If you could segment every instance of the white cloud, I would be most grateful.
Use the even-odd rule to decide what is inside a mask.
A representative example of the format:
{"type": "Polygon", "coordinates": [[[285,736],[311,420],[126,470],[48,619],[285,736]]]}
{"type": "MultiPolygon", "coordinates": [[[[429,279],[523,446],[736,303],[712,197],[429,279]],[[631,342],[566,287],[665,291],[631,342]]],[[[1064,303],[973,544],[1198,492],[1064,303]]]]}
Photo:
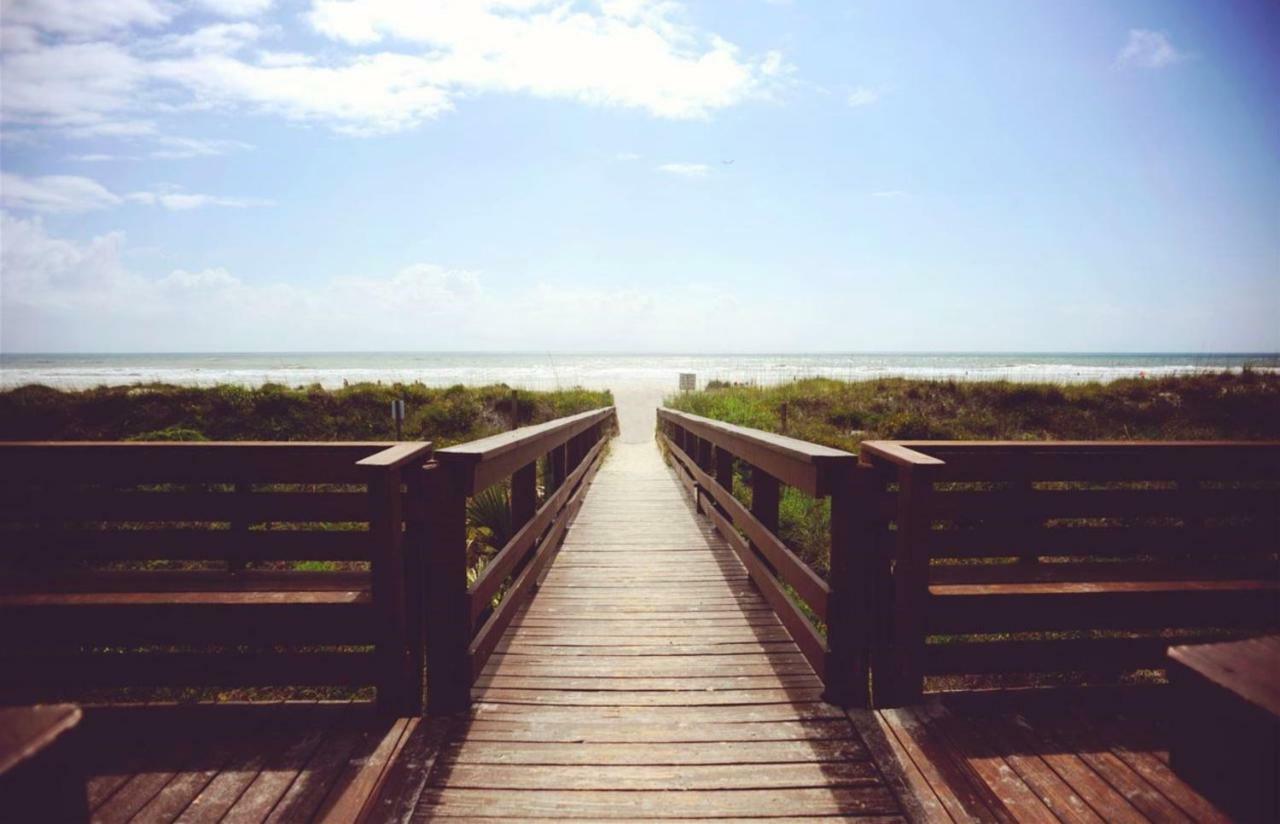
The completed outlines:
{"type": "Polygon", "coordinates": [[[1117,65],[1154,69],[1163,68],[1186,59],[1186,54],[1176,49],[1164,32],[1141,29],[1131,29],[1128,34],[1128,39],[1116,58],[1117,65]]]}
{"type": "Polygon", "coordinates": [[[230,197],[186,192],[177,187],[169,186],[158,187],[153,191],[132,192],[121,196],[113,193],[100,183],[87,177],[63,175],[28,177],[12,173],[0,173],[0,200],[8,209],[46,213],[76,213],[118,206],[125,202],[164,207],[169,210],[182,211],[211,206],[239,208],[273,205],[271,201],[251,198],[230,197]]]}
{"type": "Polygon", "coordinates": [[[235,151],[253,149],[252,145],[239,140],[223,139],[207,139],[172,136],[161,136],[155,140],[164,147],[150,152],[151,157],[161,159],[182,159],[225,155],[235,151]]]}
{"type": "Polygon", "coordinates": [[[95,37],[135,26],[153,28],[169,22],[177,10],[175,4],[164,0],[3,0],[4,24],[30,26],[52,33],[63,34],[79,38],[95,37]]]}
{"type": "Polygon", "coordinates": [[[188,33],[179,35],[171,35],[155,40],[151,45],[163,52],[200,54],[211,53],[232,53],[244,48],[260,38],[264,31],[256,24],[245,22],[236,23],[219,23],[207,25],[188,33]]]}
{"type": "Polygon", "coordinates": [[[103,153],[88,153],[86,154],[79,154],[69,155],[68,159],[80,162],[104,162],[122,159],[121,156],[103,153]]]}
{"type": "Polygon", "coordinates": [[[122,202],[120,198],[92,179],[78,176],[58,175],[27,177],[15,174],[0,172],[0,201],[9,208],[47,213],[76,213],[101,209],[118,205],[122,202]]]}
{"type": "Polygon", "coordinates": [[[259,15],[268,11],[273,4],[273,0],[196,0],[196,5],[206,10],[224,17],[237,17],[241,18],[259,15]]]}
{"type": "Polygon", "coordinates": [[[675,162],[658,165],[657,170],[674,175],[689,178],[704,178],[709,175],[710,169],[708,165],[700,163],[675,162]]]}
{"type": "Polygon", "coordinates": [[[679,349],[690,346],[713,348],[742,328],[768,328],[787,339],[804,334],[812,314],[783,296],[744,306],[725,285],[690,282],[680,286],[628,287],[570,285],[550,276],[525,287],[487,287],[485,275],[471,270],[418,263],[384,275],[361,273],[306,283],[255,281],[219,267],[175,269],[159,276],[141,275],[124,264],[127,251],[124,235],[111,232],[82,243],[50,235],[39,217],[22,219],[0,211],[0,232],[6,240],[0,250],[0,347],[5,351],[113,350],[150,351],[160,347],[176,351],[332,349],[335,339],[371,349],[679,349]]]}
{"type": "Polygon", "coordinates": [[[157,191],[141,191],[129,193],[123,197],[127,201],[144,205],[157,205],[173,211],[186,211],[211,206],[217,206],[233,208],[243,208],[274,205],[272,201],[259,199],[216,196],[207,194],[189,193],[178,190],[164,189],[157,191]]]}
{"type": "Polygon", "coordinates": [[[77,43],[62,42],[15,51],[6,51],[0,64],[0,82],[3,92],[0,102],[0,115],[7,124],[32,123],[105,133],[143,133],[149,126],[122,115],[136,108],[147,73],[146,66],[120,45],[109,42],[77,43]]]}
{"type": "Polygon", "coordinates": [[[885,199],[894,199],[906,197],[908,193],[906,191],[893,189],[894,190],[885,190],[875,191],[870,193],[871,197],[885,199]]]}
{"type": "Polygon", "coordinates": [[[870,105],[879,101],[881,95],[878,90],[863,86],[860,86],[851,91],[847,97],[847,102],[850,107],[860,107],[870,105]]]}
{"type": "MultiPolygon", "coordinates": [[[[129,39],[124,33],[146,32],[174,18],[180,7],[160,0],[6,0],[2,117],[6,123],[55,128],[81,136],[155,134],[155,117],[182,109],[220,107],[279,115],[296,120],[321,121],[344,133],[371,134],[406,129],[451,110],[460,96],[481,93],[525,94],[642,111],[659,118],[698,119],[750,99],[766,99],[792,69],[777,51],[746,57],[735,44],[687,23],[682,6],[667,0],[609,0],[581,7],[554,0],[443,0],[431,3],[401,3],[388,0],[313,0],[306,21],[336,46],[309,54],[248,48],[280,33],[248,21],[214,23],[183,33],[129,39]]],[[[202,6],[229,16],[247,16],[267,6],[258,0],[218,0],[202,6]]]]}

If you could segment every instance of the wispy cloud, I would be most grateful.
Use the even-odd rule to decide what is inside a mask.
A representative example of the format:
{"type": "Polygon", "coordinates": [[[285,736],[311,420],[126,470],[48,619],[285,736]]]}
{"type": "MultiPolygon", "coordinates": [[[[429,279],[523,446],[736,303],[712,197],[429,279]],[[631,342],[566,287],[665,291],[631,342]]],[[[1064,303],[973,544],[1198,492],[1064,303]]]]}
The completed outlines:
{"type": "Polygon", "coordinates": [[[274,205],[272,201],[252,198],[228,197],[197,193],[190,193],[174,189],[163,189],[158,191],[142,191],[129,193],[123,197],[130,202],[146,205],[157,205],[172,211],[184,211],[212,206],[235,208],[244,208],[274,205]]]}
{"type": "Polygon", "coordinates": [[[660,164],[657,169],[662,172],[687,178],[706,178],[709,174],[710,168],[707,164],[682,162],[660,164]]]}
{"type": "Polygon", "coordinates": [[[1185,60],[1188,55],[1174,47],[1167,34],[1163,32],[1143,29],[1131,29],[1128,33],[1128,39],[1116,58],[1117,65],[1151,69],[1163,68],[1185,60]]]}
{"type": "Polygon", "coordinates": [[[97,210],[119,205],[122,199],[97,182],[87,177],[67,175],[54,175],[30,177],[9,173],[0,173],[0,201],[8,208],[46,213],[78,213],[97,210]]]}
{"type": "Polygon", "coordinates": [[[870,105],[879,101],[881,97],[881,91],[869,87],[859,86],[849,93],[846,99],[849,106],[854,107],[861,107],[870,105]]]}
{"type": "Polygon", "coordinates": [[[885,199],[893,199],[906,197],[909,194],[903,190],[892,189],[890,190],[884,190],[874,191],[870,193],[870,197],[885,199]]]}
{"type": "Polygon", "coordinates": [[[12,173],[0,173],[0,201],[8,209],[49,214],[64,213],[80,213],[115,207],[128,203],[162,207],[176,212],[212,206],[239,208],[274,205],[271,201],[253,198],[233,197],[187,192],[176,186],[160,186],[150,191],[138,191],[120,195],[112,192],[100,183],[88,177],[69,175],[56,175],[29,177],[12,173]]]}
{"type": "Polygon", "coordinates": [[[182,159],[225,155],[232,152],[253,149],[252,144],[237,140],[223,139],[208,139],[171,136],[162,136],[156,139],[162,147],[151,152],[149,156],[159,159],[182,159]]]}
{"type": "Polygon", "coordinates": [[[635,161],[641,159],[641,155],[633,152],[620,152],[615,155],[615,160],[626,162],[635,161]]]}

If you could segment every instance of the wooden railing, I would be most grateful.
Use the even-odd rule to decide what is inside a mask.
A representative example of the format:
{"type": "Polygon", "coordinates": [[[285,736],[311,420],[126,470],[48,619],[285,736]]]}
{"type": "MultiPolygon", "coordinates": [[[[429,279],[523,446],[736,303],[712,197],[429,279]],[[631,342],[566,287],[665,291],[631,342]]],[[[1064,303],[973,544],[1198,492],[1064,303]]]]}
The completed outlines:
{"type": "Polygon", "coordinates": [[[426,471],[430,537],[427,564],[426,628],[427,632],[428,712],[449,714],[469,705],[471,688],[517,610],[530,595],[580,504],[617,421],[611,406],[438,451],[426,471]],[[467,498],[509,478],[513,537],[492,558],[471,585],[467,585],[467,498]],[[540,503],[537,492],[538,460],[545,460],[545,494],[540,503]],[[491,605],[497,595],[503,596],[496,608],[491,605]]]}
{"type": "Polygon", "coordinates": [[[432,453],[430,443],[236,443],[0,443],[0,686],[7,694],[127,687],[375,686],[379,707],[394,714],[417,713],[421,694],[421,634],[416,615],[421,554],[404,549],[423,540],[420,467],[432,453]]]}
{"type": "Polygon", "coordinates": [[[943,692],[1150,681],[1170,643],[1220,639],[1280,626],[1280,443],[959,442],[863,442],[860,456],[662,408],[659,437],[675,459],[680,479],[730,545],[824,683],[828,699],[848,705],[898,706],[919,701],[926,690],[943,692]],[[782,483],[831,500],[830,572],[823,581],[777,538],[778,488],[782,483]],[[748,464],[753,503],[747,508],[733,495],[734,461],[748,464]],[[825,623],[825,640],[796,601],[825,623]]]}
{"type": "Polygon", "coordinates": [[[872,652],[877,704],[894,705],[918,701],[930,677],[939,691],[966,689],[976,679],[1022,688],[1140,681],[1163,668],[1168,645],[1211,640],[1280,627],[1280,443],[1198,442],[869,442],[862,443],[861,462],[873,469],[876,489],[894,489],[897,499],[888,556],[893,580],[892,608],[878,616],[883,643],[872,652]]]}
{"type": "Polygon", "coordinates": [[[675,459],[680,479],[741,560],[749,574],[825,685],[825,694],[834,704],[864,704],[867,700],[870,615],[870,553],[856,551],[871,523],[866,507],[869,496],[854,494],[861,481],[854,454],[668,409],[658,409],[659,438],[675,459]],[[781,486],[785,484],[815,497],[830,497],[831,512],[830,574],[826,581],[802,561],[777,536],[781,486]],[[734,461],[750,466],[751,504],[748,509],[733,495],[734,461]],[[788,587],[828,629],[825,638],[788,592],[788,587]]]}

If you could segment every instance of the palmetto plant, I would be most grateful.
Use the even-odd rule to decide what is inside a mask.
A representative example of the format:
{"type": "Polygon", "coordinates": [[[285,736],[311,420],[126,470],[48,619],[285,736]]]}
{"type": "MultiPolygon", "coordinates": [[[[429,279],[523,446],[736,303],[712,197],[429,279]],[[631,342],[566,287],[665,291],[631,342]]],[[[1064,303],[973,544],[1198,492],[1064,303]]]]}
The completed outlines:
{"type": "Polygon", "coordinates": [[[477,571],[488,558],[506,545],[512,535],[509,487],[505,484],[496,484],[471,497],[467,507],[468,531],[468,566],[477,571]]]}

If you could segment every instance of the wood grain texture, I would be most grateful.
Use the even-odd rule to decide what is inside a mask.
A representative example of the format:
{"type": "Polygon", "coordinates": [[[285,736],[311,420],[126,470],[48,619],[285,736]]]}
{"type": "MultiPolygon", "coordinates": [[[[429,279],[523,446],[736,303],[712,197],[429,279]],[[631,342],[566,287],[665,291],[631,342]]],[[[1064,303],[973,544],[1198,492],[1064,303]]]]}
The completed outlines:
{"type": "Polygon", "coordinates": [[[536,595],[516,613],[474,685],[472,710],[454,726],[425,783],[414,819],[458,816],[480,820],[541,818],[786,818],[799,815],[850,818],[902,816],[903,807],[845,714],[821,700],[822,683],[759,591],[752,587],[737,554],[709,527],[653,445],[614,442],[536,595]]]}

